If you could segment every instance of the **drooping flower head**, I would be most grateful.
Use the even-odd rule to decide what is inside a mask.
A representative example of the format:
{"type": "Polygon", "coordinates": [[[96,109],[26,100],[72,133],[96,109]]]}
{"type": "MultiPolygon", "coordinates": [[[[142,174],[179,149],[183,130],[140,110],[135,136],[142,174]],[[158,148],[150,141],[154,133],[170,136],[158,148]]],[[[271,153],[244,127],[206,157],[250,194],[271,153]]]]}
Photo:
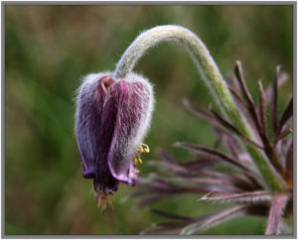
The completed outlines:
{"type": "Polygon", "coordinates": [[[118,187],[118,183],[121,182],[134,186],[138,178],[139,172],[134,163],[134,157],[137,152],[148,151],[148,147],[142,147],[142,142],[150,123],[153,106],[153,92],[151,84],[141,76],[136,74],[130,74],[124,79],[115,79],[111,73],[100,73],[96,74],[90,74],[86,76],[79,90],[77,98],[76,121],[76,132],[77,140],[83,166],[83,177],[88,179],[93,179],[94,188],[98,204],[101,205],[108,196],[115,193],[118,187]]]}

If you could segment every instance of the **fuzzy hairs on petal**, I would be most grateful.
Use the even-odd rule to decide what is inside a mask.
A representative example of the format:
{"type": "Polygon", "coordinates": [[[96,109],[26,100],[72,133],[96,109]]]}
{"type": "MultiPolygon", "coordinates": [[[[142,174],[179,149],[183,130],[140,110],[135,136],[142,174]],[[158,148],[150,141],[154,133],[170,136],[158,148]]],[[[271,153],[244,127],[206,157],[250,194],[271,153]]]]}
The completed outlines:
{"type": "Polygon", "coordinates": [[[153,88],[149,81],[137,74],[130,74],[124,80],[120,80],[111,87],[111,96],[115,95],[119,95],[119,103],[113,138],[109,152],[108,158],[108,162],[111,173],[117,180],[127,183],[132,186],[136,183],[138,175],[135,168],[132,163],[136,151],[139,144],[141,144],[149,128],[154,104],[153,88]]]}

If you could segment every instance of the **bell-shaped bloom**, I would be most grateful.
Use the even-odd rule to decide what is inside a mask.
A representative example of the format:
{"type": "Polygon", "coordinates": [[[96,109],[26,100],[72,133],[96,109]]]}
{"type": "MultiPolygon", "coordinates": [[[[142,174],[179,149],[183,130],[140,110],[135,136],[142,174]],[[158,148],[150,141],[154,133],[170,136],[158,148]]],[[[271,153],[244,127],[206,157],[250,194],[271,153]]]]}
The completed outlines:
{"type": "Polygon", "coordinates": [[[94,183],[94,189],[100,199],[105,198],[107,194],[113,194],[117,189],[118,181],[134,186],[137,180],[139,172],[133,163],[134,157],[149,127],[154,100],[152,87],[148,81],[139,75],[131,74],[124,79],[115,79],[111,73],[88,74],[79,89],[77,98],[76,121],[76,135],[79,149],[84,170],[83,177],[93,179],[94,183]]]}

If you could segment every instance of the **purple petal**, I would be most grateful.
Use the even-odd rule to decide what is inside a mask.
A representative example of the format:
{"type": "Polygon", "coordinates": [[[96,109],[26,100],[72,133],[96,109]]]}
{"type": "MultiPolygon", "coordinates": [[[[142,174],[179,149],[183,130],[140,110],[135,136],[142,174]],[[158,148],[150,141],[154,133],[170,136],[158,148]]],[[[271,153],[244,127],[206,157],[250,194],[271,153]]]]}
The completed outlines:
{"type": "Polygon", "coordinates": [[[76,132],[78,145],[84,170],[83,177],[94,179],[94,188],[97,193],[98,202],[101,203],[105,198],[107,194],[113,194],[117,189],[119,180],[134,186],[138,177],[138,173],[133,163],[133,159],[138,147],[142,142],[148,128],[153,108],[153,97],[152,88],[148,81],[135,74],[131,74],[124,80],[115,81],[110,73],[104,74],[91,74],[87,76],[79,90],[77,99],[76,122],[76,132]]]}
{"type": "Polygon", "coordinates": [[[79,93],[77,99],[76,122],[76,133],[79,150],[80,152],[84,170],[83,176],[86,178],[94,178],[95,172],[94,166],[95,168],[96,155],[98,147],[98,143],[97,138],[101,131],[100,124],[99,124],[101,120],[104,100],[107,94],[106,89],[107,85],[113,84],[113,80],[109,77],[103,78],[104,74],[89,74],[86,78],[79,90],[79,93]]]}
{"type": "Polygon", "coordinates": [[[150,121],[153,104],[153,96],[152,89],[148,82],[135,75],[129,75],[129,79],[119,81],[111,86],[110,93],[111,96],[106,105],[104,111],[112,111],[112,108],[108,104],[109,101],[116,101],[112,99],[118,99],[117,114],[116,119],[110,119],[115,123],[113,137],[110,147],[108,157],[108,162],[112,176],[120,181],[125,182],[132,186],[135,184],[138,177],[138,174],[132,162],[136,151],[139,144],[141,144],[144,136],[148,128],[149,121],[150,121]]]}
{"type": "Polygon", "coordinates": [[[100,150],[101,144],[99,140],[105,133],[101,127],[101,124],[103,116],[103,109],[105,100],[109,93],[108,88],[115,82],[109,74],[91,74],[87,76],[79,90],[79,93],[77,99],[76,124],[76,132],[78,145],[81,156],[83,167],[84,168],[83,177],[89,179],[94,179],[94,189],[103,196],[107,193],[112,194],[117,190],[118,185],[118,181],[111,176],[107,162],[107,157],[109,146],[106,151],[105,158],[103,157],[104,151],[99,152],[100,150]]]}

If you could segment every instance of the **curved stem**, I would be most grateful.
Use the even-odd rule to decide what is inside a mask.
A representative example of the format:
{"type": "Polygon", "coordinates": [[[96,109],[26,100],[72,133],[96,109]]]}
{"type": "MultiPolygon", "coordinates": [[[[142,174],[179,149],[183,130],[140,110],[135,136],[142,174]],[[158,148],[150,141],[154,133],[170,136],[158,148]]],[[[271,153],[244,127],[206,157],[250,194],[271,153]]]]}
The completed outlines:
{"type": "MultiPolygon", "coordinates": [[[[254,140],[253,134],[237,109],[229,90],[216,64],[203,43],[194,33],[182,27],[171,25],[164,26],[159,26],[144,32],[138,37],[134,41],[125,52],[118,63],[114,74],[117,79],[126,77],[133,69],[138,60],[144,55],[147,50],[161,42],[168,41],[176,42],[183,46],[192,57],[201,75],[211,92],[213,98],[216,99],[217,104],[220,108],[223,115],[227,118],[247,137],[252,140],[254,140]]],[[[244,144],[263,177],[268,187],[274,191],[280,191],[284,189],[282,182],[276,172],[260,150],[249,144],[244,144]]]]}

